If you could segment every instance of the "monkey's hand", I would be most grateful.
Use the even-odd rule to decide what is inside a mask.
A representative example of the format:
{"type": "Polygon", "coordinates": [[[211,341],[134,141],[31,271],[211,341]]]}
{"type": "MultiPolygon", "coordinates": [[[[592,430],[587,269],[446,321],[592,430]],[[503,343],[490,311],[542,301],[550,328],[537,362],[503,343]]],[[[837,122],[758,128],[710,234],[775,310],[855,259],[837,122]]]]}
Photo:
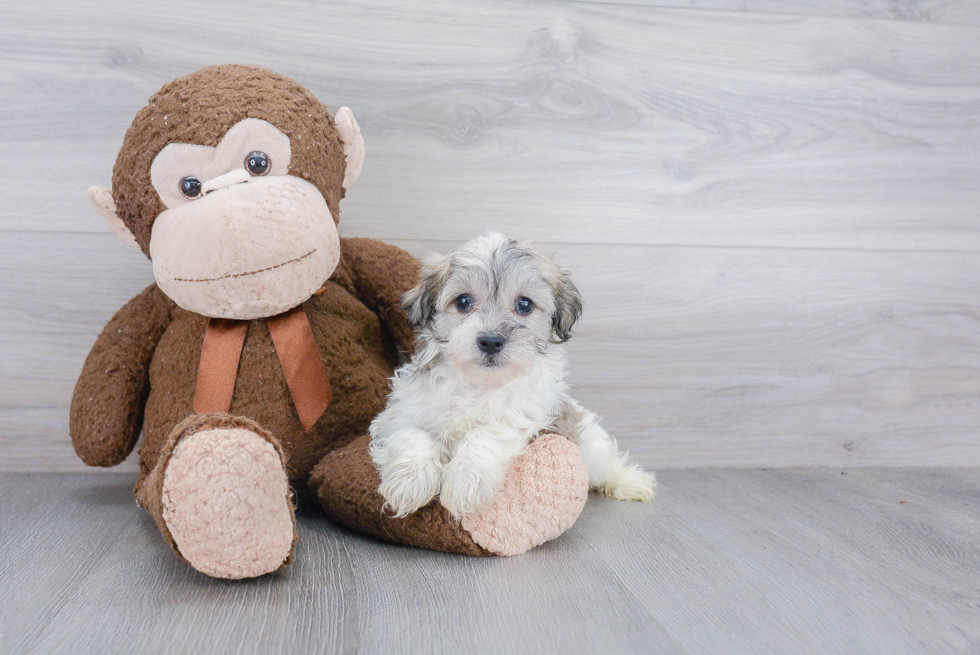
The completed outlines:
{"type": "Polygon", "coordinates": [[[117,312],[104,328],[87,357],[73,394],[70,411],[70,432],[75,452],[89,466],[113,466],[122,462],[134,448],[142,426],[144,404],[149,386],[149,365],[156,346],[170,322],[169,302],[154,283],[132,299],[117,312]]]}
{"type": "Polygon", "coordinates": [[[414,337],[401,301],[402,295],[418,283],[419,262],[403,249],[376,240],[364,238],[342,239],[341,251],[350,258],[352,279],[360,299],[378,315],[393,338],[400,352],[407,358],[412,353],[414,337]]]}

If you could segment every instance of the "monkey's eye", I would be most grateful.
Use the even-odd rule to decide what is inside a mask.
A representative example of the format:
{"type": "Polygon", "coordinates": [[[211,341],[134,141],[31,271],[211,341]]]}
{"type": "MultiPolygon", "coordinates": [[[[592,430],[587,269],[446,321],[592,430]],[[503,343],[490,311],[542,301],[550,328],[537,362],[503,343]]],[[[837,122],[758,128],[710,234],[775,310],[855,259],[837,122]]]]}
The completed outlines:
{"type": "Polygon", "coordinates": [[[202,189],[202,183],[198,178],[191,176],[187,176],[180,179],[179,186],[182,195],[189,199],[196,199],[201,195],[202,189]]]}
{"type": "Polygon", "coordinates": [[[245,166],[252,176],[263,176],[269,173],[271,166],[271,160],[266,153],[259,151],[253,151],[246,157],[245,166]]]}
{"type": "Polygon", "coordinates": [[[515,302],[515,310],[522,315],[528,315],[534,310],[534,304],[531,299],[522,296],[515,302]]]}
{"type": "Polygon", "coordinates": [[[457,310],[461,312],[468,312],[472,305],[472,297],[468,294],[462,294],[455,299],[454,304],[457,310]]]}

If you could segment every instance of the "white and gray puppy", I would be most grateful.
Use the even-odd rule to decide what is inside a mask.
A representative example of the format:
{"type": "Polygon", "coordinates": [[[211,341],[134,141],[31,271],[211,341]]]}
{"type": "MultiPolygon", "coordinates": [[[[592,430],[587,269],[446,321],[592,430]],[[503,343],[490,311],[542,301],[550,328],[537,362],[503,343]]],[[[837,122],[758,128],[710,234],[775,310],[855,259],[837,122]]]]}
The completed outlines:
{"type": "Polygon", "coordinates": [[[425,258],[419,284],[402,299],[417,335],[415,357],[396,371],[386,409],[372,423],[370,453],[381,474],[380,491],[396,517],[412,513],[439,495],[441,503],[456,517],[481,511],[501,488],[511,464],[524,450],[532,438],[544,430],[557,431],[578,443],[587,467],[590,487],[617,499],[649,501],[653,497],[656,479],[619,451],[615,440],[598,424],[596,415],[581,408],[567,393],[565,344],[582,310],[582,300],[567,271],[526,243],[510,240],[496,232],[467,243],[449,255],[425,258]]]}

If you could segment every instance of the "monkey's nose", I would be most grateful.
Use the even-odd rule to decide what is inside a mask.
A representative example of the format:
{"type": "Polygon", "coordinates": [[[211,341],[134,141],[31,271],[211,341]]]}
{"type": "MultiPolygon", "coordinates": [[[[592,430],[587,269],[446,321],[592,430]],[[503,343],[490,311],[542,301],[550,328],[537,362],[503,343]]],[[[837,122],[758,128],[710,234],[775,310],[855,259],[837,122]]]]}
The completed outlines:
{"type": "Polygon", "coordinates": [[[493,355],[498,353],[503,347],[505,343],[505,339],[500,333],[481,333],[477,339],[477,343],[480,350],[488,355],[493,355]]]}
{"type": "Polygon", "coordinates": [[[204,195],[216,190],[235,184],[247,182],[251,176],[244,168],[239,168],[209,180],[202,185],[202,191],[204,195]]]}

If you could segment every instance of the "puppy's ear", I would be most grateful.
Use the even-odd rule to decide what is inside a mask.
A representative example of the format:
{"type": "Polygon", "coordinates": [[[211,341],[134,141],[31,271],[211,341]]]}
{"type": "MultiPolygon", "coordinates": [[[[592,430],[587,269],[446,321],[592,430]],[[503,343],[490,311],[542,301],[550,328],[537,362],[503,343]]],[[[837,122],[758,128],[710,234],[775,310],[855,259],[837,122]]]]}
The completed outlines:
{"type": "Polygon", "coordinates": [[[554,284],[555,296],[555,311],[552,317],[553,338],[558,343],[564,343],[572,337],[572,328],[581,316],[583,309],[583,302],[580,292],[572,281],[568,272],[563,269],[554,284]]]}
{"type": "Polygon", "coordinates": [[[406,292],[402,299],[402,305],[407,314],[409,323],[413,329],[418,330],[430,321],[437,311],[437,302],[443,286],[448,278],[453,259],[451,255],[442,256],[434,254],[429,254],[423,258],[420,273],[420,280],[418,285],[406,292]]]}

